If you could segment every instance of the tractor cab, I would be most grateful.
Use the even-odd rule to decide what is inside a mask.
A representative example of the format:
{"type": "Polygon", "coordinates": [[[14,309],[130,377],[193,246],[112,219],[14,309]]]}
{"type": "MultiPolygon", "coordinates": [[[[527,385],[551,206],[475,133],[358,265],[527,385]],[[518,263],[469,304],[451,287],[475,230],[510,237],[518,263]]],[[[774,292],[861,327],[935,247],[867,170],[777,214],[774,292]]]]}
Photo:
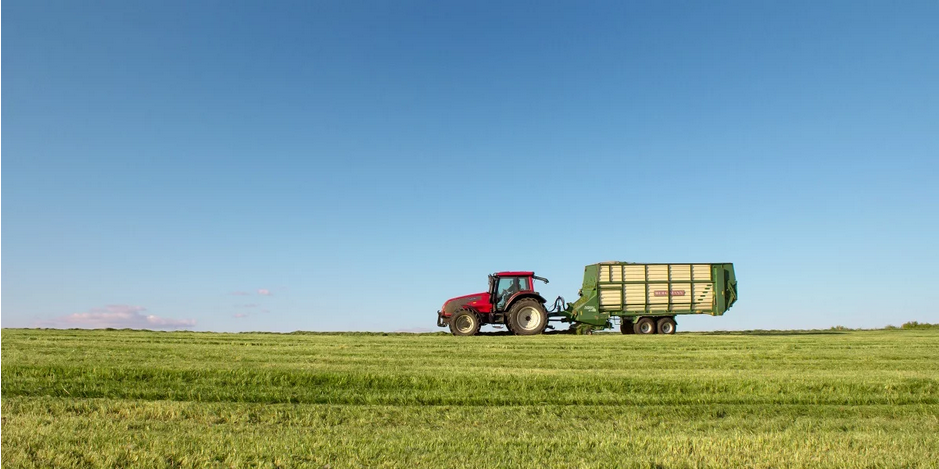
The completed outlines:
{"type": "Polygon", "coordinates": [[[504,325],[511,331],[520,335],[541,334],[547,323],[547,313],[544,307],[545,300],[534,288],[534,279],[548,283],[547,279],[536,276],[531,271],[505,271],[489,275],[489,287],[487,292],[461,296],[447,300],[438,312],[438,327],[449,326],[454,335],[474,335],[482,324],[497,324],[504,325]]]}
{"type": "Polygon", "coordinates": [[[535,277],[533,272],[498,272],[489,276],[489,296],[493,312],[504,312],[512,297],[519,294],[532,293],[538,294],[534,291],[534,280],[537,279],[547,282],[547,280],[540,277],[535,277]]]}

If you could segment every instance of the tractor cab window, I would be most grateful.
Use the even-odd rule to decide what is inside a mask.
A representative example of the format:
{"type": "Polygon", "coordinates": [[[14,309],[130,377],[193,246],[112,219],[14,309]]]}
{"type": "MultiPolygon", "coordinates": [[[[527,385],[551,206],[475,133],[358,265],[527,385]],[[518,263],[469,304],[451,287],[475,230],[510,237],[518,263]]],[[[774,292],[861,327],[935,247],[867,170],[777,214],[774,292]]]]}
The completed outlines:
{"type": "Polygon", "coordinates": [[[496,294],[498,299],[497,308],[500,310],[504,309],[505,304],[510,297],[520,291],[530,290],[529,281],[527,277],[501,277],[499,279],[496,294]]]}

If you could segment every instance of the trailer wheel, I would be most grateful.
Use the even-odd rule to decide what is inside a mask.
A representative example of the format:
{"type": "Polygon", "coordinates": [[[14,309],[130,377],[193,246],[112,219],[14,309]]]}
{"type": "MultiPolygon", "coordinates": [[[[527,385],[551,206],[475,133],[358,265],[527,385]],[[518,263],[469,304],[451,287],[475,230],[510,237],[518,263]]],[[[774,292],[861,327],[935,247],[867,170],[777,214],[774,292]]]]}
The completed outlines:
{"type": "Polygon", "coordinates": [[[459,310],[451,316],[449,324],[451,333],[455,336],[471,336],[477,334],[481,325],[478,317],[472,311],[464,310],[459,310]]]}
{"type": "Polygon", "coordinates": [[[665,317],[658,320],[657,325],[657,333],[662,334],[675,334],[676,330],[676,323],[674,319],[670,317],[665,317]]]}
{"type": "Polygon", "coordinates": [[[620,330],[622,334],[635,334],[634,328],[634,324],[632,321],[622,317],[621,322],[620,330]]]}
{"type": "Polygon", "coordinates": [[[656,331],[656,325],[655,321],[651,318],[647,317],[643,317],[636,321],[634,325],[634,332],[637,334],[654,334],[656,331]]]}
{"type": "Polygon", "coordinates": [[[534,335],[541,334],[544,330],[547,324],[547,313],[543,305],[535,299],[530,298],[526,298],[517,301],[513,304],[508,314],[508,322],[509,328],[515,335],[534,335]]]}

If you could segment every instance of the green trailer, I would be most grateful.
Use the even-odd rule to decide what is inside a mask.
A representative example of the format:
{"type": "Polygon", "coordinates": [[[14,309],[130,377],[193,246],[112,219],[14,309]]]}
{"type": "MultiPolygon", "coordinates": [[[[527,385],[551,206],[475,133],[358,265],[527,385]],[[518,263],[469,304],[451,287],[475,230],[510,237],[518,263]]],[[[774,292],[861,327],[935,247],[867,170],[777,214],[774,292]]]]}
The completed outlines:
{"type": "Polygon", "coordinates": [[[618,323],[622,333],[650,334],[654,333],[673,334],[676,329],[675,316],[685,314],[706,314],[714,316],[723,315],[737,300],[737,284],[732,263],[700,264],[647,264],[623,262],[604,262],[586,266],[580,298],[573,303],[568,303],[563,311],[552,314],[553,319],[573,323],[578,332],[589,333],[596,330],[614,327],[618,323]]]}

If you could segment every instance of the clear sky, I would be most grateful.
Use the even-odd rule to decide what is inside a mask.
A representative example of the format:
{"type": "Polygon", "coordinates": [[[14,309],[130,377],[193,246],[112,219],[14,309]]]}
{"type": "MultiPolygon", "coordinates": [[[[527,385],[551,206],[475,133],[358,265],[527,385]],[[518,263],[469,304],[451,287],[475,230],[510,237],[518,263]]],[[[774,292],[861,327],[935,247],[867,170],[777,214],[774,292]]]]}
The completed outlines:
{"type": "Polygon", "coordinates": [[[740,301],[724,317],[679,318],[679,330],[885,326],[913,320],[939,323],[939,1],[539,2],[318,2],[18,1],[2,2],[2,326],[186,328],[217,331],[370,330],[435,329],[435,312],[448,297],[485,290],[488,272],[529,269],[552,280],[541,293],[575,299],[585,265],[606,260],[646,262],[735,262],[740,301]]]}

